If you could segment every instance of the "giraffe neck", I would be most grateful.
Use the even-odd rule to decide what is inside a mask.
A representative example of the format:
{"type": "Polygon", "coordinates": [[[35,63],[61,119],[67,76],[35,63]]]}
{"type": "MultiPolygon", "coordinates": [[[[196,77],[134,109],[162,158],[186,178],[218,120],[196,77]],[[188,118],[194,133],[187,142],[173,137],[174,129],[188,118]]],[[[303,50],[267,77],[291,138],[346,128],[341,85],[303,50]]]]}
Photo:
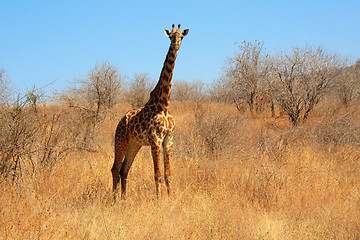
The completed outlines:
{"type": "Polygon", "coordinates": [[[177,55],[177,51],[175,49],[172,45],[170,45],[161,73],[159,80],[156,86],[152,92],[150,94],[150,98],[147,104],[145,105],[156,105],[161,107],[161,109],[166,109],[169,107],[171,92],[171,88],[173,71],[177,55]]]}

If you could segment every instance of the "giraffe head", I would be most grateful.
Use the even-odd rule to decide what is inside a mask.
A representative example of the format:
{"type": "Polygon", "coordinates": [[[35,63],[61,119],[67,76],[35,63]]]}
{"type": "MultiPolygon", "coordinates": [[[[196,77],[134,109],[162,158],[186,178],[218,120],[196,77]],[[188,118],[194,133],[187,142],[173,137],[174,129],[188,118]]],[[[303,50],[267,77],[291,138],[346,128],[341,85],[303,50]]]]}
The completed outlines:
{"type": "Polygon", "coordinates": [[[187,35],[189,31],[189,29],[185,29],[182,33],[180,29],[180,25],[179,23],[178,28],[179,29],[175,30],[175,26],[173,23],[172,27],[172,31],[170,32],[169,30],[165,29],[164,28],[165,35],[169,37],[171,41],[171,45],[173,45],[176,51],[178,51],[180,47],[183,37],[187,35]]]}

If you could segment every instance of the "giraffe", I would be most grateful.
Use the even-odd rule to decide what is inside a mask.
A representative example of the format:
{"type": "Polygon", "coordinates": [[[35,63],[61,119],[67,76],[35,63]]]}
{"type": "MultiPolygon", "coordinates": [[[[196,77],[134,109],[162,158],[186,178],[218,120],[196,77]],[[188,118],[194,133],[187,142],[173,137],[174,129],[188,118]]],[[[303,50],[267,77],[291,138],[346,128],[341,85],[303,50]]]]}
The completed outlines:
{"type": "Polygon", "coordinates": [[[126,186],[128,174],[135,157],[142,146],[150,146],[153,159],[156,193],[159,197],[161,180],[160,163],[160,157],[161,147],[163,148],[164,168],[164,174],[167,191],[169,195],[171,191],[170,186],[171,177],[170,168],[170,157],[173,144],[173,134],[175,122],[170,112],[169,107],[173,71],[175,62],[183,37],[189,33],[189,28],[181,32],[179,23],[177,31],[173,23],[171,32],[164,28],[165,35],[169,37],[171,42],[161,73],[158,83],[150,94],[150,98],[143,108],[128,111],[118,124],[115,134],[115,157],[112,169],[114,202],[116,200],[116,196],[118,192],[118,185],[121,179],[121,198],[125,200],[126,194],[126,186]]]}

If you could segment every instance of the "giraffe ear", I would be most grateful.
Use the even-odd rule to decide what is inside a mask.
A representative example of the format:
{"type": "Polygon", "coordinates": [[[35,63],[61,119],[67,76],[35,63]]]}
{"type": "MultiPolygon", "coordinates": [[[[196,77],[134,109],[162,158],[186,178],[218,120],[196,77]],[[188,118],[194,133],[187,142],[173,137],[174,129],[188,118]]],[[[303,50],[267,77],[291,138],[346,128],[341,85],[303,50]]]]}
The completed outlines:
{"type": "Polygon", "coordinates": [[[189,30],[190,29],[185,29],[182,33],[183,36],[186,36],[188,34],[189,30]]]}
{"type": "Polygon", "coordinates": [[[165,29],[164,28],[164,32],[167,37],[170,37],[170,33],[169,30],[165,29]]]}

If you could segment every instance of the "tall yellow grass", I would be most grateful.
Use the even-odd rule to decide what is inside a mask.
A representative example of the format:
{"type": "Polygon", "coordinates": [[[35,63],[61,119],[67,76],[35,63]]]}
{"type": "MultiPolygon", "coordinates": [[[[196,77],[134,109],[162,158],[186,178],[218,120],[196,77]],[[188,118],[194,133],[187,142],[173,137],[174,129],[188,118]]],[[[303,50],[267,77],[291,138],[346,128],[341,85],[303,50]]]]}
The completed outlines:
{"type": "Polygon", "coordinates": [[[111,204],[111,168],[113,160],[113,136],[118,120],[126,109],[123,105],[115,116],[106,119],[101,128],[97,141],[98,153],[74,152],[55,164],[51,171],[39,171],[36,175],[24,173],[21,181],[11,182],[5,179],[0,179],[0,239],[7,239],[360,239],[360,147],[357,135],[359,131],[359,115],[342,113],[330,114],[323,108],[302,126],[294,128],[284,119],[269,119],[265,113],[255,119],[239,113],[231,105],[210,103],[174,102],[171,107],[176,121],[175,143],[171,162],[173,185],[173,194],[168,198],[164,185],[160,199],[156,199],[153,178],[153,167],[149,148],[143,147],[130,170],[128,186],[127,200],[111,204]]]}

